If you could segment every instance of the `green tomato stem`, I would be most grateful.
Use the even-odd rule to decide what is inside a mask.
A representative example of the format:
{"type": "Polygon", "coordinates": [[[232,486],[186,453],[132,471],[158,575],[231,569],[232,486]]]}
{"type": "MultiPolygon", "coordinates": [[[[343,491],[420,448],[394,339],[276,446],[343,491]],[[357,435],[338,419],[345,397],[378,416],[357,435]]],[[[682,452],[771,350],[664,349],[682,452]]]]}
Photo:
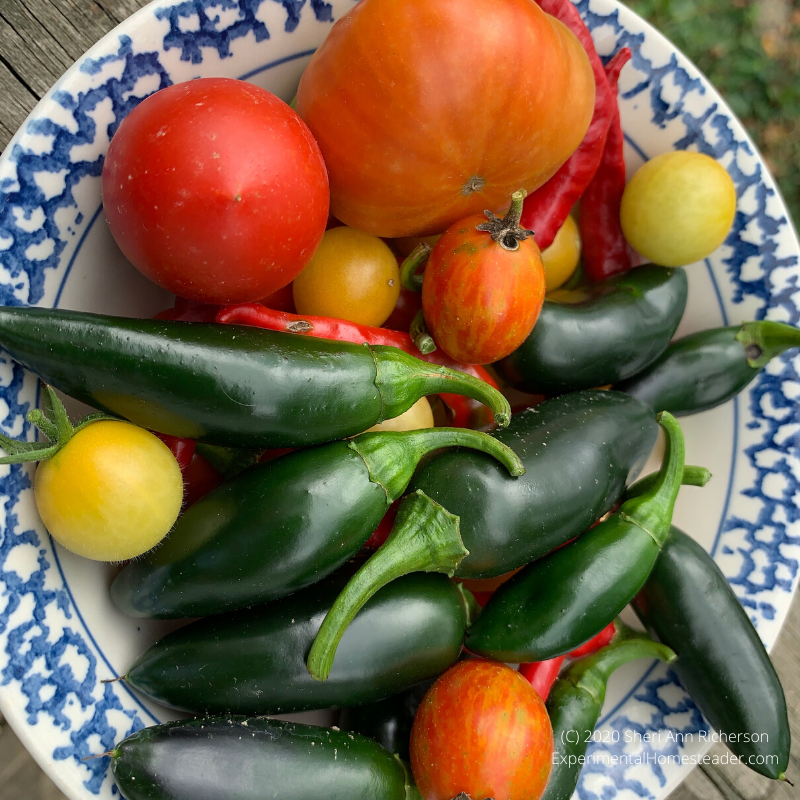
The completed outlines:
{"type": "Polygon", "coordinates": [[[404,260],[401,265],[400,270],[400,278],[402,286],[410,291],[418,292],[422,291],[423,277],[422,273],[417,274],[419,267],[425,264],[431,252],[431,247],[425,242],[420,242],[404,260]]]}
{"type": "Polygon", "coordinates": [[[87,425],[100,420],[118,420],[118,418],[100,412],[96,412],[84,418],[73,428],[63,405],[52,387],[45,383],[43,397],[44,409],[32,409],[26,416],[27,421],[39,429],[49,441],[45,442],[29,442],[16,440],[0,434],[0,445],[9,455],[0,458],[0,464],[12,464],[42,461],[53,456],[66,445],[77,432],[87,425]]]}

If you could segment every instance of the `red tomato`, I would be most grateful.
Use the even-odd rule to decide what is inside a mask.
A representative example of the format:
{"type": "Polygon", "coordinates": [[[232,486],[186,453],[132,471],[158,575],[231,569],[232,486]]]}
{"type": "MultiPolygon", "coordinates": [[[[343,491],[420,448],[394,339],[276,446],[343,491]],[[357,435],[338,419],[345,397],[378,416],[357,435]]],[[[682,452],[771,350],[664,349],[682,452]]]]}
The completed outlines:
{"type": "Polygon", "coordinates": [[[296,108],[319,142],[329,170],[333,214],[346,224],[378,236],[397,237],[437,234],[458,219],[486,208],[499,209],[520,185],[531,192],[555,173],[582,141],[593,113],[595,84],[588,57],[573,33],[529,0],[362,0],[337,21],[305,69],[297,93],[296,108]]]}
{"type": "Polygon", "coordinates": [[[411,767],[416,784],[425,800],[451,800],[464,792],[473,800],[538,800],[544,791],[551,768],[554,742],[551,725],[544,703],[525,678],[504,664],[485,660],[461,661],[443,674],[429,690],[419,707],[412,728],[410,744],[411,767]]]}
{"type": "Polygon", "coordinates": [[[445,231],[432,251],[425,269],[422,290],[422,307],[428,327],[437,345],[451,358],[461,363],[484,364],[495,362],[517,349],[529,334],[541,310],[545,291],[545,276],[539,250],[533,238],[520,238],[528,233],[517,227],[523,194],[515,193],[515,204],[502,221],[495,218],[488,223],[483,215],[474,215],[458,221],[445,231]],[[494,232],[477,229],[486,225],[496,225],[498,242],[494,232]],[[504,231],[515,231],[509,239],[504,231]]]}
{"type": "Polygon", "coordinates": [[[183,297],[214,304],[257,301],[289,283],[309,262],[323,235],[328,216],[329,196],[326,168],[314,138],[298,115],[286,104],[267,91],[246,82],[222,78],[204,78],[171,86],[148,97],[129,114],[112,138],[103,171],[104,207],[110,230],[126,257],[144,274],[163,287],[183,297]]]}

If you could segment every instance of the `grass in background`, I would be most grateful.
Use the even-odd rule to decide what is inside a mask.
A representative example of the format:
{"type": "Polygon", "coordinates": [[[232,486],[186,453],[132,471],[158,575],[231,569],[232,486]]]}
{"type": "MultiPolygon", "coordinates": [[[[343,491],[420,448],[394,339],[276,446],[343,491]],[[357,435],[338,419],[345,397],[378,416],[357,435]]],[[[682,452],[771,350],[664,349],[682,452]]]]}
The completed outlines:
{"type": "Polygon", "coordinates": [[[796,0],[625,0],[626,4],[656,27],[682,50],[709,78],[744,124],[760,149],[780,187],[796,226],[800,228],[800,3],[796,0]]]}

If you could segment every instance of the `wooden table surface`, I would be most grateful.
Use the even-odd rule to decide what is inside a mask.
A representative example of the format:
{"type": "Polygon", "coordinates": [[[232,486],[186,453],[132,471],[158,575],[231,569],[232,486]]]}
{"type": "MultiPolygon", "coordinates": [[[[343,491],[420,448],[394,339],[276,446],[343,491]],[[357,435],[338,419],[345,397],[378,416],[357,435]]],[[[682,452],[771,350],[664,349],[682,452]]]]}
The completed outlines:
{"type": "MultiPolygon", "coordinates": [[[[1,151],[36,103],[69,66],[99,39],[132,13],[146,4],[147,0],[0,0],[0,147],[1,151]]],[[[800,791],[759,776],[743,766],[698,766],[671,796],[670,800],[768,800],[781,800],[800,797],[800,791]]],[[[63,796],[42,772],[19,742],[10,728],[0,717],[0,800],[64,800],[63,796]]],[[[772,655],[786,693],[793,735],[792,758],[787,774],[800,782],[800,629],[800,598],[798,594],[772,655]]],[[[724,745],[716,745],[711,754],[724,752],[724,745]]]]}

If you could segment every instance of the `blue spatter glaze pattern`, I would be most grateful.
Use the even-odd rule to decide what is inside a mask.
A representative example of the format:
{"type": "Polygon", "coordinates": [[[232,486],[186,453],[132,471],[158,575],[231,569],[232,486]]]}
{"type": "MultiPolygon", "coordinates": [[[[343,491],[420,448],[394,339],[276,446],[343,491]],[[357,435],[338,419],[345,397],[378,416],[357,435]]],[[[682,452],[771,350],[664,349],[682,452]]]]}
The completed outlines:
{"type": "MultiPolygon", "coordinates": [[[[186,2],[156,10],[156,18],[169,20],[170,29],[164,40],[164,50],[177,47],[181,49],[181,59],[196,64],[202,63],[203,57],[202,48],[213,47],[221,58],[231,57],[231,45],[234,40],[252,33],[257,43],[270,38],[270,34],[265,24],[257,18],[257,11],[265,0],[186,0],[186,2]],[[238,13],[236,21],[226,27],[220,26],[219,10],[237,9],[238,13]],[[181,27],[181,20],[196,18],[199,26],[197,30],[186,30],[181,27]]],[[[300,21],[300,14],[307,0],[267,0],[283,5],[286,12],[285,32],[290,33],[296,29],[300,21]]],[[[333,22],[332,6],[322,0],[311,0],[311,6],[317,20],[323,22],[333,22]]]]}
{"type": "MultiPolygon", "coordinates": [[[[140,40],[132,28],[107,37],[105,49],[81,60],[74,77],[63,81],[29,123],[4,160],[0,174],[0,305],[51,303],[58,294],[48,276],[61,279],[96,216],[98,201],[91,207],[78,199],[85,181],[98,182],[103,162],[102,149],[87,157],[93,143],[113,135],[123,118],[150,92],[197,74],[175,76],[163,65],[171,59],[202,66],[207,54],[235,62],[239,47],[263,47],[263,64],[285,62],[268,48],[309,18],[322,26],[322,36],[332,23],[337,0],[165,0],[151,9],[151,28],[163,32],[158,48],[148,36],[140,40]],[[278,3],[285,11],[283,31],[269,30],[258,14],[278,3]],[[60,191],[45,190],[36,179],[42,175],[64,175],[60,191]],[[143,91],[137,89],[138,80],[154,78],[143,91]],[[72,209],[66,223],[59,216],[72,209]]],[[[29,726],[55,729],[60,737],[51,754],[53,762],[65,762],[80,773],[86,796],[112,797],[117,793],[108,772],[109,758],[81,760],[105,750],[144,724],[141,708],[120,684],[100,684],[103,657],[54,567],[55,553],[41,527],[21,524],[22,508],[31,504],[30,468],[0,467],[4,520],[0,541],[0,692],[19,692],[29,726]],[[32,569],[19,575],[13,555],[33,547],[32,569]]],[[[576,4],[607,57],[623,45],[633,49],[632,65],[641,77],[621,95],[622,106],[649,108],[653,127],[669,133],[672,148],[694,148],[720,159],[732,174],[740,200],[736,221],[726,244],[722,267],[713,267],[729,316],[736,322],[736,304],[756,301],[756,315],[798,323],[797,253],[785,247],[789,224],[749,143],[693,69],[673,53],[660,64],[646,55],[650,35],[624,10],[608,11],[606,0],[579,0],[576,4]]],[[[798,442],[792,427],[799,419],[788,384],[800,385],[794,361],[788,357],[776,361],[757,378],[747,395],[743,426],[751,437],[742,452],[754,476],[732,492],[758,504],[755,514],[738,507],[722,521],[715,554],[763,636],[774,639],[774,626],[797,580],[800,541],[789,530],[799,520],[794,498],[800,488],[791,467],[798,442]]],[[[686,751],[673,737],[708,730],[705,721],[666,666],[648,669],[626,698],[606,714],[605,729],[643,734],[661,732],[660,742],[636,745],[647,756],[678,755],[686,751]]],[[[587,765],[576,792],[582,800],[611,800],[620,792],[650,798],[685,769],[656,763],[641,767],[587,765]]],[[[36,397],[32,382],[18,366],[0,363],[0,396],[7,406],[3,431],[26,438],[33,435],[23,417],[36,397]]],[[[631,751],[620,742],[591,745],[588,755],[631,751]]]]}

